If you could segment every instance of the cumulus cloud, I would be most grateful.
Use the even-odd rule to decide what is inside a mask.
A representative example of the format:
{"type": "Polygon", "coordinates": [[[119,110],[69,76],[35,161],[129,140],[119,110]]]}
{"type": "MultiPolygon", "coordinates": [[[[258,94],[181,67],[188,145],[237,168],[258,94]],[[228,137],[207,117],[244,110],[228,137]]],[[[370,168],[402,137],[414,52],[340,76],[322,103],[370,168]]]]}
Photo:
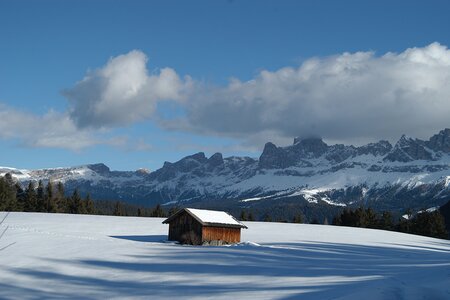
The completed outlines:
{"type": "Polygon", "coordinates": [[[70,104],[70,116],[79,128],[97,128],[122,126],[150,118],[155,110],[158,101],[169,100],[181,101],[192,83],[189,77],[181,79],[173,69],[163,68],[156,74],[149,75],[146,67],[147,57],[143,52],[135,50],[126,54],[111,58],[105,66],[90,72],[79,82],[73,87],[63,92],[70,104]]]}
{"type": "Polygon", "coordinates": [[[439,130],[449,126],[450,104],[450,50],[436,42],[424,47],[408,49],[400,53],[389,53],[379,56],[372,52],[345,53],[329,57],[308,59],[297,67],[287,67],[274,71],[263,70],[248,82],[233,78],[226,86],[216,86],[193,80],[189,76],[181,77],[171,68],[165,68],[152,72],[147,71],[147,55],[137,50],[112,58],[102,67],[89,72],[83,79],[64,92],[69,104],[67,111],[62,113],[51,111],[41,116],[17,110],[0,104],[0,138],[17,139],[27,146],[67,148],[76,151],[94,145],[105,144],[131,151],[147,151],[153,147],[142,140],[134,141],[125,136],[118,137],[111,133],[115,127],[121,127],[145,120],[150,120],[165,128],[213,136],[235,137],[242,142],[239,146],[252,150],[269,140],[282,144],[297,136],[321,136],[328,141],[348,143],[374,141],[382,138],[394,140],[404,133],[418,137],[427,137],[439,130]],[[156,108],[163,100],[172,103],[162,111],[156,108]]]}
{"type": "Polygon", "coordinates": [[[379,56],[372,52],[345,53],[329,57],[308,59],[298,67],[286,67],[273,72],[264,70],[251,80],[243,82],[235,78],[225,87],[197,85],[183,104],[187,116],[174,120],[165,120],[161,124],[166,127],[213,135],[219,135],[250,139],[264,136],[266,140],[271,137],[321,136],[329,140],[344,142],[375,140],[382,138],[396,139],[403,133],[424,137],[450,125],[450,50],[437,42],[422,48],[410,48],[401,53],[389,53],[379,56]]]}
{"type": "Polygon", "coordinates": [[[20,144],[26,147],[67,149],[77,152],[89,147],[97,145],[107,145],[128,151],[149,151],[152,146],[141,139],[133,140],[126,136],[117,136],[108,131],[95,129],[81,129],[76,126],[68,114],[51,111],[41,116],[31,113],[20,111],[0,103],[0,139],[11,139],[15,140],[20,144]]]}
{"type": "Polygon", "coordinates": [[[22,144],[26,146],[35,147],[62,148],[77,151],[87,147],[101,143],[102,142],[90,132],[77,130],[78,129],[67,114],[50,111],[47,114],[40,116],[34,114],[16,110],[16,109],[0,104],[0,138],[7,139],[16,139],[22,144]]]}

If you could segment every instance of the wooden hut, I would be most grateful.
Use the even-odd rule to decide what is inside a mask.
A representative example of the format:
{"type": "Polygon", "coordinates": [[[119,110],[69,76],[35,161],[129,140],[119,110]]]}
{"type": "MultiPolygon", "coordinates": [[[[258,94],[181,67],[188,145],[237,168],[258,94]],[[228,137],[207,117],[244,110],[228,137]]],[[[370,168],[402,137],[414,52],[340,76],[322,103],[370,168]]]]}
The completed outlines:
{"type": "Polygon", "coordinates": [[[220,245],[240,242],[241,228],[248,228],[228,213],[221,211],[203,210],[199,209],[183,208],[162,222],[165,224],[169,224],[169,231],[168,240],[175,241],[179,241],[180,243],[196,245],[220,245]]]}

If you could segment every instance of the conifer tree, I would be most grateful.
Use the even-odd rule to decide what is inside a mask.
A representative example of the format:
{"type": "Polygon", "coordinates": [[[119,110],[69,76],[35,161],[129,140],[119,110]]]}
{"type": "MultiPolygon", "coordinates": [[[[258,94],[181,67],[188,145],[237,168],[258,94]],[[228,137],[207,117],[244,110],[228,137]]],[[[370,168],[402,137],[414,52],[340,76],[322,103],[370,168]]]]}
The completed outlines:
{"type": "Polygon", "coordinates": [[[12,178],[7,176],[9,174],[6,174],[5,177],[0,177],[0,210],[9,211],[13,211],[17,209],[16,195],[13,183],[12,178]]]}
{"type": "Polygon", "coordinates": [[[319,220],[317,218],[313,218],[311,222],[309,223],[312,224],[316,224],[316,225],[320,224],[319,220]]]}
{"type": "Polygon", "coordinates": [[[303,223],[303,217],[301,213],[297,213],[293,218],[292,222],[295,223],[303,223]]]}
{"type": "Polygon", "coordinates": [[[79,194],[78,189],[75,189],[70,199],[69,206],[69,213],[74,214],[78,214],[82,212],[83,210],[82,203],[83,205],[81,198],[79,194]]]}
{"type": "Polygon", "coordinates": [[[20,211],[24,211],[25,209],[25,199],[26,197],[25,192],[22,187],[19,183],[15,183],[14,187],[15,189],[16,198],[17,202],[17,210],[20,211]]]}
{"type": "Polygon", "coordinates": [[[37,204],[36,211],[41,212],[43,212],[47,211],[46,206],[45,196],[44,191],[44,185],[41,179],[38,182],[38,186],[36,190],[37,198],[37,204]]]}
{"type": "Polygon", "coordinates": [[[361,207],[358,208],[354,211],[356,222],[349,226],[361,227],[366,228],[364,227],[368,227],[368,221],[366,215],[366,211],[361,207]]]}
{"type": "Polygon", "coordinates": [[[51,213],[57,212],[57,207],[54,190],[53,189],[53,185],[51,181],[49,180],[45,189],[46,192],[45,193],[46,211],[49,212],[53,212],[51,213]]]}
{"type": "Polygon", "coordinates": [[[249,212],[247,217],[248,221],[254,221],[255,219],[252,212],[251,211],[249,212]]]}
{"type": "Polygon", "coordinates": [[[157,204],[157,205],[153,210],[151,214],[151,217],[165,217],[165,214],[160,204],[157,204]]]}
{"type": "Polygon", "coordinates": [[[95,214],[95,211],[94,202],[93,202],[89,193],[87,193],[85,200],[85,206],[84,204],[85,209],[85,213],[88,214],[95,214]]]}
{"type": "Polygon", "coordinates": [[[267,212],[263,217],[263,222],[272,222],[272,218],[267,212]]]}
{"type": "Polygon", "coordinates": [[[64,186],[62,182],[58,182],[55,196],[55,200],[57,209],[57,212],[63,213],[67,213],[69,212],[69,208],[68,203],[69,202],[65,196],[64,186]]]}
{"type": "Polygon", "coordinates": [[[124,210],[121,203],[118,201],[115,203],[113,215],[118,216],[124,216],[125,214],[124,210]]]}
{"type": "Polygon", "coordinates": [[[428,211],[423,211],[419,213],[412,219],[411,230],[412,233],[427,236],[439,238],[443,238],[444,239],[448,237],[448,234],[445,227],[445,222],[442,216],[439,211],[427,212],[428,211]]]}
{"type": "Polygon", "coordinates": [[[345,226],[357,226],[357,220],[356,215],[351,209],[347,208],[343,210],[342,213],[334,218],[333,223],[334,225],[345,226]]]}
{"type": "Polygon", "coordinates": [[[33,212],[37,211],[37,197],[34,184],[32,181],[30,181],[25,191],[25,200],[24,211],[29,212],[33,212]]]}
{"type": "Polygon", "coordinates": [[[411,209],[407,209],[405,213],[406,217],[407,218],[400,218],[400,219],[397,226],[397,230],[401,232],[409,233],[411,232],[412,218],[412,211],[411,209]]]}
{"type": "Polygon", "coordinates": [[[385,211],[384,211],[381,216],[379,223],[379,228],[385,230],[392,230],[394,227],[394,225],[391,212],[385,211]]]}
{"type": "Polygon", "coordinates": [[[377,228],[378,222],[378,218],[377,214],[373,208],[370,207],[366,209],[366,213],[367,227],[370,228],[377,228]]]}
{"type": "Polygon", "coordinates": [[[245,210],[242,210],[239,218],[241,221],[247,221],[248,217],[247,218],[247,214],[245,210]]]}

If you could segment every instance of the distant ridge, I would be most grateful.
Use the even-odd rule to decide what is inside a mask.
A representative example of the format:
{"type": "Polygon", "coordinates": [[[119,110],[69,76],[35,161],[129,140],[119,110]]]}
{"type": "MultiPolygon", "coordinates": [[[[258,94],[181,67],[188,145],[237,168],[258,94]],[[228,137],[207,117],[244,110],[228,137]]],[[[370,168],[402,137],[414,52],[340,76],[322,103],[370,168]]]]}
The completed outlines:
{"type": "Polygon", "coordinates": [[[446,128],[425,141],[403,135],[394,145],[384,140],[358,147],[342,145],[327,145],[321,138],[295,138],[292,145],[283,147],[267,142],[259,159],[247,157],[224,157],[218,152],[208,158],[202,151],[175,162],[165,162],[162,168],[151,172],[141,170],[133,171],[111,171],[105,164],[93,164],[75,167],[35,170],[22,170],[0,166],[0,174],[10,173],[23,184],[30,180],[63,181],[68,193],[77,187],[83,194],[88,192],[97,199],[119,200],[142,205],[153,205],[157,203],[183,206],[188,203],[192,206],[223,207],[233,209],[252,208],[264,208],[287,205],[324,212],[334,208],[349,206],[369,205],[376,208],[403,211],[408,208],[419,209],[442,205],[450,200],[450,129],[446,128]]]}

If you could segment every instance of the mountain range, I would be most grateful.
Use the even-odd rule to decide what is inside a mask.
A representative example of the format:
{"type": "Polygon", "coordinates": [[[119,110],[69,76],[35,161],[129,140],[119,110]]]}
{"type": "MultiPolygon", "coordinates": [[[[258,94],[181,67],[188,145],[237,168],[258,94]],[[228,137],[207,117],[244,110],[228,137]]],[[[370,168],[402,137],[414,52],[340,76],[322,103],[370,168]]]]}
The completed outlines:
{"type": "Polygon", "coordinates": [[[336,209],[365,205],[381,210],[403,211],[407,209],[420,209],[442,205],[450,200],[450,129],[446,128],[427,140],[421,140],[403,135],[394,145],[384,140],[358,147],[339,144],[327,145],[321,138],[295,138],[292,145],[281,147],[269,142],[265,144],[263,151],[259,158],[233,156],[225,158],[219,152],[207,158],[202,151],[175,162],[167,162],[158,170],[151,172],[142,169],[135,171],[112,171],[104,164],[93,164],[75,167],[34,170],[23,170],[0,166],[0,174],[10,173],[24,185],[30,180],[59,181],[64,183],[68,194],[76,188],[82,193],[90,193],[94,199],[120,200],[138,205],[151,206],[157,203],[165,205],[213,207],[234,210],[246,208],[273,212],[288,207],[292,210],[314,211],[316,216],[325,216],[336,209]]]}

